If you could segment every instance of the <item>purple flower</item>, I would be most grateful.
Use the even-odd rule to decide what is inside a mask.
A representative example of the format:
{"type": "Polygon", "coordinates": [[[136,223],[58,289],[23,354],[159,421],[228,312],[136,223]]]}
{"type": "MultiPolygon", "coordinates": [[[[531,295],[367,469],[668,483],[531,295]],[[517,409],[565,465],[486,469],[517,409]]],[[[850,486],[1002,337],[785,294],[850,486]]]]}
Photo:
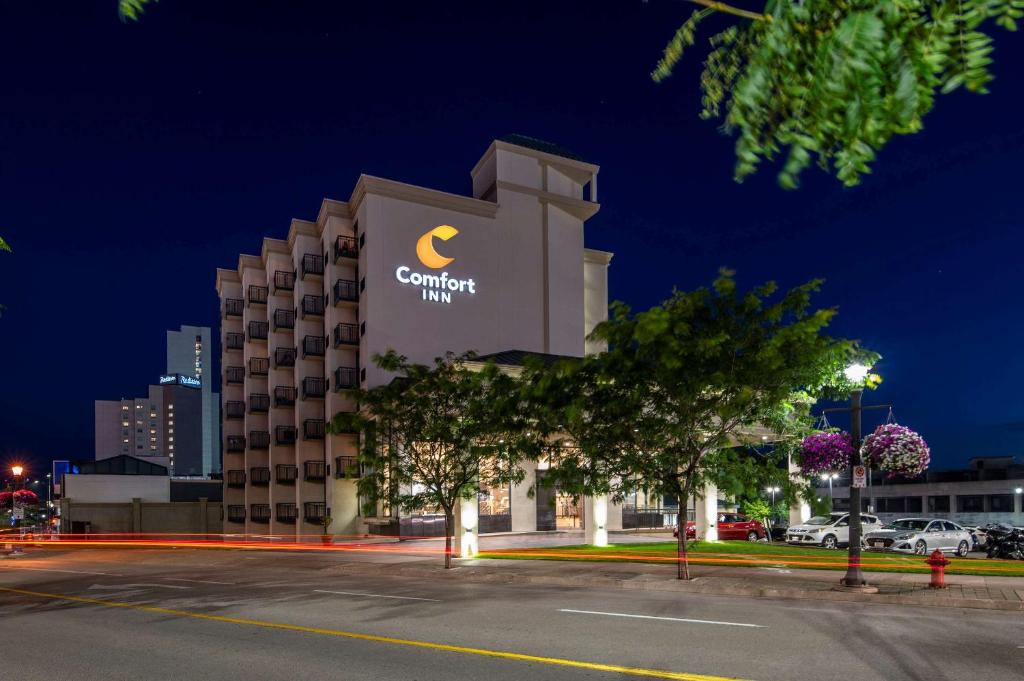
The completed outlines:
{"type": "Polygon", "coordinates": [[[926,470],[930,462],[930,450],[924,439],[916,432],[906,427],[895,424],[883,424],[864,440],[861,451],[864,458],[874,467],[888,472],[890,478],[901,477],[916,477],[926,470]]]}
{"type": "Polygon", "coordinates": [[[805,475],[814,475],[845,470],[849,467],[854,450],[850,434],[845,432],[818,432],[807,436],[803,441],[801,447],[800,468],[805,475]]]}

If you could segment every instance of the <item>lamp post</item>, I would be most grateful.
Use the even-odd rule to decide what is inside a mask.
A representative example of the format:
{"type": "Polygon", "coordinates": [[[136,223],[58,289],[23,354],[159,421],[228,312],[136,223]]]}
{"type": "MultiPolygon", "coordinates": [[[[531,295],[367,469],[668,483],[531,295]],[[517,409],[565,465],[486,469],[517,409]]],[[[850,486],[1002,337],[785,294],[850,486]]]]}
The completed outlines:
{"type": "MultiPolygon", "coordinates": [[[[11,471],[14,477],[14,488],[15,492],[22,488],[18,485],[23,485],[23,480],[22,475],[24,471],[24,467],[20,465],[16,464],[12,466],[11,471]]],[[[20,518],[17,517],[17,501],[12,498],[12,515],[14,516],[15,528],[20,528],[21,524],[20,518]]],[[[14,545],[13,554],[22,554],[22,549],[20,543],[14,545]]]]}
{"type": "Polygon", "coordinates": [[[833,480],[839,477],[837,473],[832,473],[828,474],[822,474],[821,477],[822,481],[827,481],[829,485],[829,496],[831,501],[833,497],[833,480]]]}
{"type": "Polygon", "coordinates": [[[780,487],[769,487],[765,491],[771,494],[772,504],[773,510],[775,505],[775,494],[780,491],[780,487]]]}

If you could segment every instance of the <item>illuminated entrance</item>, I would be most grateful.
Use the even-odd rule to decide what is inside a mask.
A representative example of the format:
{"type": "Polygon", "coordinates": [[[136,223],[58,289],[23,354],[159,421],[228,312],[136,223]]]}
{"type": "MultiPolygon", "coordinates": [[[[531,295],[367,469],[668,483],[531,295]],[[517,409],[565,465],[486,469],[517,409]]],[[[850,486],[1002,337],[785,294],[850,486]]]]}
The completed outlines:
{"type": "Polygon", "coordinates": [[[550,470],[536,470],[535,498],[536,502],[536,530],[541,531],[549,531],[567,529],[581,529],[583,525],[582,500],[576,500],[570,495],[561,493],[554,484],[549,481],[550,475],[550,470]]]}

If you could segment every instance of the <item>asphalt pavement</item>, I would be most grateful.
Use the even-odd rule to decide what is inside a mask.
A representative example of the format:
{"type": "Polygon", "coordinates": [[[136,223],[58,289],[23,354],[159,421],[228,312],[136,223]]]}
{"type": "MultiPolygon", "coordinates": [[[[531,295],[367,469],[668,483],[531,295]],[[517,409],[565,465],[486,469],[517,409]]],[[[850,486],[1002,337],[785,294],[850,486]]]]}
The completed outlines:
{"type": "MultiPolygon", "coordinates": [[[[793,602],[667,592],[459,582],[457,569],[437,579],[417,580],[389,573],[396,563],[381,562],[377,574],[345,574],[354,557],[345,554],[185,549],[48,549],[33,549],[26,558],[0,561],[0,620],[3,624],[2,677],[22,681],[150,679],[256,680],[345,679],[446,680],[673,678],[694,681],[735,678],[763,681],[883,681],[964,679],[1002,681],[1024,678],[1024,618],[1018,613],[823,602],[793,602]]],[[[438,560],[413,556],[401,560],[438,560]]]]}

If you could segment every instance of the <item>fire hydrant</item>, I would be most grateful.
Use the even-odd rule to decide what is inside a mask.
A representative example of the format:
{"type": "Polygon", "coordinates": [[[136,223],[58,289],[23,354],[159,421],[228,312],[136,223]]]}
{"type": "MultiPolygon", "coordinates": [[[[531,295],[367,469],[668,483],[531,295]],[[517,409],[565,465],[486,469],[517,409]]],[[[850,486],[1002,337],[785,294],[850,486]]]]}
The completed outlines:
{"type": "Polygon", "coordinates": [[[945,567],[949,565],[950,561],[945,558],[941,550],[937,549],[929,556],[926,562],[931,568],[931,580],[929,584],[929,588],[941,589],[946,587],[944,576],[945,567]]]}

